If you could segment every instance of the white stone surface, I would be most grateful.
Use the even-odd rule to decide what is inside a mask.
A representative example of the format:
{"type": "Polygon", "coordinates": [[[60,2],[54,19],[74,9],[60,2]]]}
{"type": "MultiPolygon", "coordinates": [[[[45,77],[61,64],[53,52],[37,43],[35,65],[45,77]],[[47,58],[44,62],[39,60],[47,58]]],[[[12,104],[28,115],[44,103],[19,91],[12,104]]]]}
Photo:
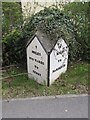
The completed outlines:
{"type": "Polygon", "coordinates": [[[28,74],[29,78],[34,79],[39,83],[48,85],[48,76],[49,78],[49,83],[50,85],[63,73],[67,70],[68,58],[68,47],[64,40],[62,38],[58,40],[56,44],[52,50],[52,52],[50,54],[50,58],[49,60],[51,61],[48,61],[48,55],[45,51],[45,47],[44,49],[43,47],[39,41],[37,37],[34,37],[31,43],[30,42],[27,48],[27,64],[28,74]],[[49,65],[49,69],[48,68],[49,65]],[[49,71],[49,74],[48,72],[49,71]]]}
{"type": "Polygon", "coordinates": [[[67,45],[63,39],[59,39],[61,40],[58,40],[57,44],[55,46],[50,55],[50,84],[52,84],[56,78],[57,79],[60,75],[60,74],[65,72],[67,70],[68,56],[68,49],[67,45]],[[65,49],[63,53],[63,47],[65,49]],[[61,46],[61,48],[58,47],[61,46]],[[59,53],[58,55],[56,54],[59,53]]]}
{"type": "Polygon", "coordinates": [[[39,83],[46,83],[47,85],[47,55],[40,43],[36,37],[35,37],[33,41],[32,41],[30,45],[29,43],[29,46],[27,48],[27,65],[29,76],[30,78],[34,77],[35,80],[39,83]],[[35,52],[41,53],[41,56],[35,54],[31,52],[33,51],[37,51],[35,52]],[[35,59],[40,61],[44,62],[44,65],[35,61],[35,59]],[[40,74],[41,74],[41,76],[36,74],[36,73],[33,72],[33,70],[40,74]],[[34,60],[29,59],[29,57],[32,57],[34,60]],[[34,66],[36,65],[38,68],[38,69],[34,66]],[[36,47],[37,45],[37,49],[36,47]]]}

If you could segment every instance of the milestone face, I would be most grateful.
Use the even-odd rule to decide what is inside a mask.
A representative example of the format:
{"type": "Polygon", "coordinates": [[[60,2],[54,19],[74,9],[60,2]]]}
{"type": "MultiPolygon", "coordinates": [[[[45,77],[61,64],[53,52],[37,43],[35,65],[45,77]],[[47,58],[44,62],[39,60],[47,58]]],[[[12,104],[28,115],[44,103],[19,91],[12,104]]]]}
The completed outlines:
{"type": "Polygon", "coordinates": [[[58,62],[62,62],[64,65],[65,62],[68,58],[68,47],[64,41],[65,40],[59,40],[56,45],[55,49],[54,50],[54,54],[57,61],[58,59],[58,62]]]}
{"type": "Polygon", "coordinates": [[[49,84],[49,83],[51,84],[63,73],[67,70],[68,56],[68,47],[64,40],[61,37],[61,39],[57,41],[56,46],[55,44],[54,49],[52,45],[52,50],[49,55],[48,55],[40,42],[37,37],[35,37],[32,42],[31,42],[27,48],[27,59],[28,75],[30,78],[34,78],[37,82],[42,84],[44,83],[49,84]]]}
{"type": "Polygon", "coordinates": [[[67,69],[68,59],[68,47],[64,40],[62,38],[59,40],[58,41],[55,46],[50,55],[50,84],[52,84],[54,80],[58,78],[63,72],[64,74],[67,69]]]}

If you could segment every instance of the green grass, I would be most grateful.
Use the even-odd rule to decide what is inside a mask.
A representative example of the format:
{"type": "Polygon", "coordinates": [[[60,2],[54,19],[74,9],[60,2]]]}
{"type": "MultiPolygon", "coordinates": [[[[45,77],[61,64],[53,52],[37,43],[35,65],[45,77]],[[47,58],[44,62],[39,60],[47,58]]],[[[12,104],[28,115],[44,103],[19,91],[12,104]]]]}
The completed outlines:
{"type": "MultiPolygon", "coordinates": [[[[3,99],[12,98],[21,98],[25,97],[42,96],[54,95],[71,94],[84,94],[88,93],[88,65],[87,63],[79,62],[81,63],[76,63],[72,66],[69,66],[69,67],[66,73],[61,75],[50,87],[44,86],[46,85],[41,85],[34,81],[35,80],[31,80],[26,76],[28,75],[22,75],[14,77],[6,78],[8,79],[3,79],[2,84],[2,93],[3,99]]],[[[19,68],[14,67],[7,70],[7,71],[3,73],[3,77],[7,76],[8,75],[15,75],[24,72],[21,68],[19,68]]]]}

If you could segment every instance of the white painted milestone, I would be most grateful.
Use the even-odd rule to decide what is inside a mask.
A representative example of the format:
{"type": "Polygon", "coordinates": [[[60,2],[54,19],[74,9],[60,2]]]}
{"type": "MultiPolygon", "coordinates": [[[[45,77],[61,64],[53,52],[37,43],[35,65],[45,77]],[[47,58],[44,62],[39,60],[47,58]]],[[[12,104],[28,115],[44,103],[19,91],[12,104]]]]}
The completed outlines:
{"type": "Polygon", "coordinates": [[[67,68],[68,58],[68,47],[64,40],[63,39],[59,39],[61,40],[58,40],[55,46],[50,55],[50,84],[52,84],[61,74],[66,72],[67,68]]]}
{"type": "Polygon", "coordinates": [[[68,51],[69,49],[65,41],[61,38],[60,39],[56,41],[52,41],[47,38],[43,33],[37,32],[30,42],[28,43],[27,48],[27,63],[28,77],[34,79],[39,83],[42,84],[51,85],[61,74],[66,72],[68,63],[68,51]]]}
{"type": "Polygon", "coordinates": [[[37,38],[36,36],[32,42],[31,42],[27,48],[27,62],[28,74],[29,78],[33,78],[39,83],[44,83],[44,81],[47,85],[47,56],[46,52],[45,52],[37,38]]]}

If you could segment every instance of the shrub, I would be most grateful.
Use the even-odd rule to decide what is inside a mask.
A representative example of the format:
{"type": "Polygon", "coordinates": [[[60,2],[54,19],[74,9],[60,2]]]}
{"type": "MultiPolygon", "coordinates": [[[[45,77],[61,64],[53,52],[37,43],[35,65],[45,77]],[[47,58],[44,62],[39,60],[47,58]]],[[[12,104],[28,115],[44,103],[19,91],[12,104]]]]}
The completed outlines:
{"type": "Polygon", "coordinates": [[[75,2],[65,5],[64,9],[64,13],[68,14],[69,17],[72,18],[72,21],[76,29],[76,34],[77,32],[76,39],[79,44],[79,57],[83,60],[85,60],[90,61],[90,52],[89,47],[90,49],[89,34],[90,36],[89,28],[90,24],[89,26],[89,19],[90,13],[89,15],[90,2],[75,2]]]}
{"type": "Polygon", "coordinates": [[[69,54],[70,58],[69,56],[70,59],[68,60],[76,60],[76,59],[78,55],[78,44],[75,38],[75,35],[74,26],[70,20],[70,18],[66,15],[62,13],[61,13],[60,9],[56,8],[48,7],[50,8],[44,8],[46,9],[42,10],[38,13],[37,13],[30,18],[28,22],[24,25],[24,29],[23,34],[26,40],[30,39],[30,38],[35,32],[35,31],[39,29],[40,30],[47,34],[48,38],[49,36],[51,40],[53,40],[57,39],[62,36],[68,45],[70,49],[69,54]]]}
{"type": "Polygon", "coordinates": [[[15,30],[4,38],[5,47],[4,60],[7,58],[7,54],[8,55],[8,59],[10,63],[14,63],[13,62],[17,63],[24,62],[25,64],[26,56],[26,50],[25,46],[28,40],[34,35],[35,31],[39,29],[46,33],[48,37],[50,37],[51,40],[53,40],[57,39],[62,36],[68,45],[69,47],[69,60],[76,60],[78,55],[78,44],[75,38],[75,32],[73,23],[72,23],[70,18],[66,15],[62,13],[61,12],[58,8],[44,8],[46,9],[42,10],[38,13],[35,13],[37,14],[31,16],[28,20],[23,26],[22,31],[15,30]],[[8,42],[5,43],[5,41],[6,41],[8,42]]]}
{"type": "Polygon", "coordinates": [[[22,32],[21,31],[16,29],[17,30],[14,30],[4,38],[3,39],[3,62],[4,60],[3,64],[6,65],[14,63],[22,63],[22,58],[25,58],[23,57],[25,54],[25,40],[23,39],[22,32]]]}
{"type": "Polygon", "coordinates": [[[13,30],[17,28],[19,28],[17,29],[21,28],[23,22],[23,18],[22,13],[21,6],[20,2],[13,2],[15,3],[11,2],[2,2],[2,20],[3,18],[2,25],[2,32],[3,36],[5,36],[11,32],[13,30]]]}

